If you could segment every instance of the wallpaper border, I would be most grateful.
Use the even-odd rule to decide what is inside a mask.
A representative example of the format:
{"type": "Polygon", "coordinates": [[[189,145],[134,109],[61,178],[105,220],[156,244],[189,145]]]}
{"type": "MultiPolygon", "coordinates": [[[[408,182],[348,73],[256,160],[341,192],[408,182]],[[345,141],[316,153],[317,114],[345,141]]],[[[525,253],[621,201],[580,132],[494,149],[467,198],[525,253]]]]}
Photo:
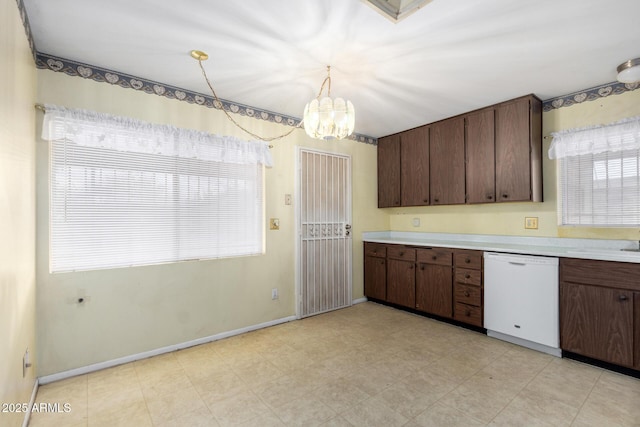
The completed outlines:
{"type": "Polygon", "coordinates": [[[543,101],[543,111],[546,112],[556,109],[567,107],[587,101],[594,101],[612,95],[619,95],[640,88],[640,82],[630,83],[611,82],[603,85],[568,94],[553,98],[543,101]]]}
{"type": "MultiPolygon", "coordinates": [[[[137,90],[146,93],[204,106],[208,108],[222,109],[226,111],[257,119],[294,127],[298,126],[302,122],[300,118],[285,115],[222,99],[218,102],[212,96],[192,91],[131,75],[93,66],[43,53],[37,53],[36,60],[36,68],[65,73],[70,76],[77,76],[99,82],[109,83],[124,88],[137,90]]],[[[378,139],[365,135],[355,133],[345,139],[376,145],[378,139]]]]}

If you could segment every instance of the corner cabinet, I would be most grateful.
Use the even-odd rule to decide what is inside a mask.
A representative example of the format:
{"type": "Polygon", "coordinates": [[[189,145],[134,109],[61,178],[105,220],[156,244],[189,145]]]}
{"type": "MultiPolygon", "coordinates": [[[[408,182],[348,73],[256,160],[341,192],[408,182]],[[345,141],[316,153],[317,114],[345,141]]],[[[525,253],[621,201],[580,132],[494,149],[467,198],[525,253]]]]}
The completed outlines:
{"type": "Polygon", "coordinates": [[[640,284],[637,279],[640,275],[640,264],[562,258],[560,262],[560,338],[562,350],[630,368],[640,370],[640,284]]]}
{"type": "Polygon", "coordinates": [[[521,201],[542,202],[542,102],[532,94],[379,139],[378,144],[378,207],[467,204],[521,201]]]}
{"type": "Polygon", "coordinates": [[[444,319],[453,319],[459,322],[479,327],[483,326],[482,313],[483,309],[482,286],[482,252],[478,251],[441,248],[412,247],[403,245],[364,242],[364,286],[365,296],[376,301],[385,302],[437,316],[444,319]]]}
{"type": "Polygon", "coordinates": [[[507,202],[518,201],[525,201],[542,202],[542,102],[534,96],[528,96],[500,104],[495,107],[495,181],[497,201],[507,202]]]}

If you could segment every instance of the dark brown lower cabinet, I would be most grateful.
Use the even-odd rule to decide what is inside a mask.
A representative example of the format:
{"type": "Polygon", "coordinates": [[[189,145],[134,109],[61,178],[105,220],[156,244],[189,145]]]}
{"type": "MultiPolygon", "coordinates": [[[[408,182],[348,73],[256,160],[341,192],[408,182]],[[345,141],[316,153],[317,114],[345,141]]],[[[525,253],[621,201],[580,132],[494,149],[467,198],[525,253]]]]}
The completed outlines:
{"type": "Polygon", "coordinates": [[[563,350],[622,366],[640,370],[640,283],[637,278],[640,274],[640,264],[605,261],[584,260],[564,258],[560,259],[560,332],[561,346],[563,350]]]}
{"type": "Polygon", "coordinates": [[[387,259],[387,284],[386,301],[403,306],[413,308],[415,305],[415,268],[414,261],[409,261],[394,259],[387,259]]]}
{"type": "Polygon", "coordinates": [[[562,322],[561,331],[563,349],[568,351],[627,367],[632,367],[634,362],[633,353],[633,292],[603,287],[567,283],[563,283],[561,291],[562,322]]]}
{"type": "Polygon", "coordinates": [[[409,308],[479,327],[483,327],[482,268],[482,251],[441,248],[420,248],[402,245],[364,242],[364,292],[367,297],[409,308]]]}
{"type": "Polygon", "coordinates": [[[366,297],[382,300],[386,300],[386,259],[372,256],[365,256],[364,263],[364,292],[366,297]]]}
{"type": "Polygon", "coordinates": [[[449,318],[453,317],[452,273],[452,251],[448,249],[438,248],[434,249],[417,249],[417,256],[416,283],[416,309],[425,312],[443,317],[449,318]]]}

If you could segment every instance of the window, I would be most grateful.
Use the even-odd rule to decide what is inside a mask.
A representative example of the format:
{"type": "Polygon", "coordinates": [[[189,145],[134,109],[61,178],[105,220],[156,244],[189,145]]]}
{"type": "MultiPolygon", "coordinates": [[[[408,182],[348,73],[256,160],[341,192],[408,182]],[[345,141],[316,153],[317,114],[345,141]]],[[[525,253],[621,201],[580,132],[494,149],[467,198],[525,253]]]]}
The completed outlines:
{"type": "Polygon", "coordinates": [[[46,106],[44,133],[50,142],[50,271],[55,272],[133,266],[177,261],[261,254],[264,248],[264,213],[263,186],[264,166],[271,164],[268,148],[264,143],[253,143],[165,126],[152,125],[95,113],[46,106]]]}
{"type": "Polygon", "coordinates": [[[640,225],[640,118],[627,120],[603,127],[573,130],[554,134],[554,139],[548,155],[552,158],[558,158],[558,203],[559,225],[636,227],[640,225]]]}

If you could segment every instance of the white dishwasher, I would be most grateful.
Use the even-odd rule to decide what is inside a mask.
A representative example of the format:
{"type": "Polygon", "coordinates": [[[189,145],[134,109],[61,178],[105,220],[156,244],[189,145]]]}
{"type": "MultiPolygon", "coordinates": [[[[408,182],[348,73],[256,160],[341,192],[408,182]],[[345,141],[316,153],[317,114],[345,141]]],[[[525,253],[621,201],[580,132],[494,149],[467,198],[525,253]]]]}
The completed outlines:
{"type": "Polygon", "coordinates": [[[487,330],[487,335],[557,356],[561,356],[559,345],[559,299],[558,276],[558,259],[551,257],[530,256],[484,252],[484,325],[487,330]]]}

